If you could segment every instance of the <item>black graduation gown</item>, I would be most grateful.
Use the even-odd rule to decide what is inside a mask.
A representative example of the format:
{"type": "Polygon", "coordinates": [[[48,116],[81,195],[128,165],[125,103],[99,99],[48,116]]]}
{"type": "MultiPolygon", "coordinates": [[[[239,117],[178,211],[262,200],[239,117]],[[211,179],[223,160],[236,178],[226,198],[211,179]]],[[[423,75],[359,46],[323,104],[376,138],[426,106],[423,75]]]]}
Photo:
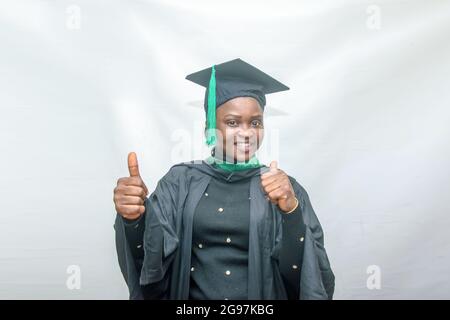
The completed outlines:
{"type": "Polygon", "coordinates": [[[146,213],[139,221],[129,224],[118,214],[115,221],[116,245],[120,267],[130,292],[130,299],[188,299],[190,276],[193,214],[212,177],[223,179],[229,182],[250,178],[250,219],[248,265],[248,299],[284,299],[288,298],[307,299],[331,299],[334,291],[334,278],[324,246],[322,229],[309,200],[307,193],[294,178],[289,177],[299,202],[299,214],[285,215],[277,207],[266,200],[260,182],[260,176],[267,168],[228,172],[202,161],[194,161],[173,166],[159,182],[155,190],[146,201],[146,213]],[[145,228],[142,244],[135,245],[140,239],[131,239],[128,232],[130,228],[145,228]],[[286,235],[286,223],[292,228],[290,234],[298,233],[297,241],[283,242],[283,229],[286,235]],[[292,272],[292,267],[295,263],[298,267],[298,273],[292,272]]]}

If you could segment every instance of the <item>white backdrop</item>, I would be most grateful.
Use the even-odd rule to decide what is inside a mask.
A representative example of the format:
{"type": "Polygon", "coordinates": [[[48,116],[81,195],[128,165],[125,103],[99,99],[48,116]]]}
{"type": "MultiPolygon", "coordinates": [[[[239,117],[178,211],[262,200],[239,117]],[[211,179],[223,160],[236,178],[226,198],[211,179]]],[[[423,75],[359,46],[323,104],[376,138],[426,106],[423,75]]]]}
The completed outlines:
{"type": "Polygon", "coordinates": [[[260,157],[263,162],[279,159],[279,166],[306,187],[325,232],[326,247],[336,276],[336,299],[387,299],[450,298],[449,268],[450,192],[450,108],[450,0],[377,1],[347,0],[297,1],[254,1],[114,0],[102,1],[0,0],[0,190],[1,208],[0,233],[0,298],[75,299],[127,299],[128,293],[118,266],[114,244],[112,191],[118,178],[127,175],[126,154],[132,150],[138,154],[142,176],[151,190],[173,163],[207,156],[202,137],[204,116],[202,107],[203,89],[183,79],[189,73],[239,57],[286,83],[292,90],[267,96],[266,127],[274,147],[260,157]]]}

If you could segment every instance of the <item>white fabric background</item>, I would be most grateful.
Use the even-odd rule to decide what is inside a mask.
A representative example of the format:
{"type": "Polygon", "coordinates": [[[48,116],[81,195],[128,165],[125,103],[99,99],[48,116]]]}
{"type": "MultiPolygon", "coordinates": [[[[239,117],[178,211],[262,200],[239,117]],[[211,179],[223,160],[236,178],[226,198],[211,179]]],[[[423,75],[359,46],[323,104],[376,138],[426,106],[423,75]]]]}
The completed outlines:
{"type": "Polygon", "coordinates": [[[387,299],[450,298],[449,259],[450,121],[450,1],[440,0],[381,1],[343,0],[303,1],[187,1],[180,0],[102,1],[0,0],[0,177],[1,220],[0,225],[0,298],[75,299],[128,299],[127,290],[119,270],[114,244],[112,191],[119,177],[127,175],[126,155],[130,151],[137,151],[143,178],[151,190],[175,162],[205,157],[207,152],[202,143],[203,110],[201,106],[204,90],[184,79],[188,73],[239,57],[266,71],[289,86],[291,91],[267,96],[266,129],[273,134],[273,145],[260,159],[266,163],[277,158],[281,168],[294,177],[306,188],[325,232],[326,247],[336,276],[336,299],[387,299]],[[69,290],[66,285],[69,265],[78,265],[81,271],[81,289],[69,290]],[[372,290],[367,287],[368,271],[375,264],[381,272],[381,288],[372,290]]]}

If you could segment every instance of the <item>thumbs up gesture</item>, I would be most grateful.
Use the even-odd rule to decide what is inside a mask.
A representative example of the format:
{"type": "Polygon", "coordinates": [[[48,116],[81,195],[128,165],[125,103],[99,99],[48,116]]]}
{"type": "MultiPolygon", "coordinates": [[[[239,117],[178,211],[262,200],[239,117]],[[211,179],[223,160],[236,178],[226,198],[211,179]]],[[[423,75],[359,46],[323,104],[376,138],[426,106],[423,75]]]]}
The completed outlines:
{"type": "Polygon", "coordinates": [[[144,202],[148,194],[148,189],[140,176],[137,158],[135,153],[131,152],[128,156],[128,166],[130,177],[123,177],[118,179],[116,188],[114,190],[114,198],[113,198],[116,210],[122,217],[130,220],[134,220],[140,217],[145,211],[144,202]]]}
{"type": "Polygon", "coordinates": [[[276,161],[272,161],[270,165],[270,170],[262,175],[261,176],[261,181],[262,187],[264,191],[267,195],[267,199],[278,206],[283,212],[289,212],[295,208],[299,204],[295,196],[295,193],[291,184],[289,178],[286,173],[279,169],[276,161]]]}

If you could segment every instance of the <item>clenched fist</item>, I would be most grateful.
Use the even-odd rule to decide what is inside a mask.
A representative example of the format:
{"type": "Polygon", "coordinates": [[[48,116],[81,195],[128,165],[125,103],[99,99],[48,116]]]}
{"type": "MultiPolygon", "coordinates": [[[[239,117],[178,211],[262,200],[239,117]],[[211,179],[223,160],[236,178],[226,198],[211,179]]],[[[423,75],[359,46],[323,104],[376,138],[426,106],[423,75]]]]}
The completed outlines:
{"type": "Polygon", "coordinates": [[[140,175],[136,154],[132,151],[128,156],[129,177],[123,177],[118,179],[116,188],[114,190],[114,199],[115,208],[118,214],[127,219],[134,220],[140,217],[145,211],[144,202],[148,194],[148,190],[140,175]]]}
{"type": "Polygon", "coordinates": [[[289,179],[288,175],[278,168],[276,161],[272,161],[270,165],[270,171],[266,172],[261,177],[261,184],[264,191],[267,195],[267,199],[278,206],[283,212],[289,212],[293,210],[297,207],[298,203],[295,193],[289,179]]]}

